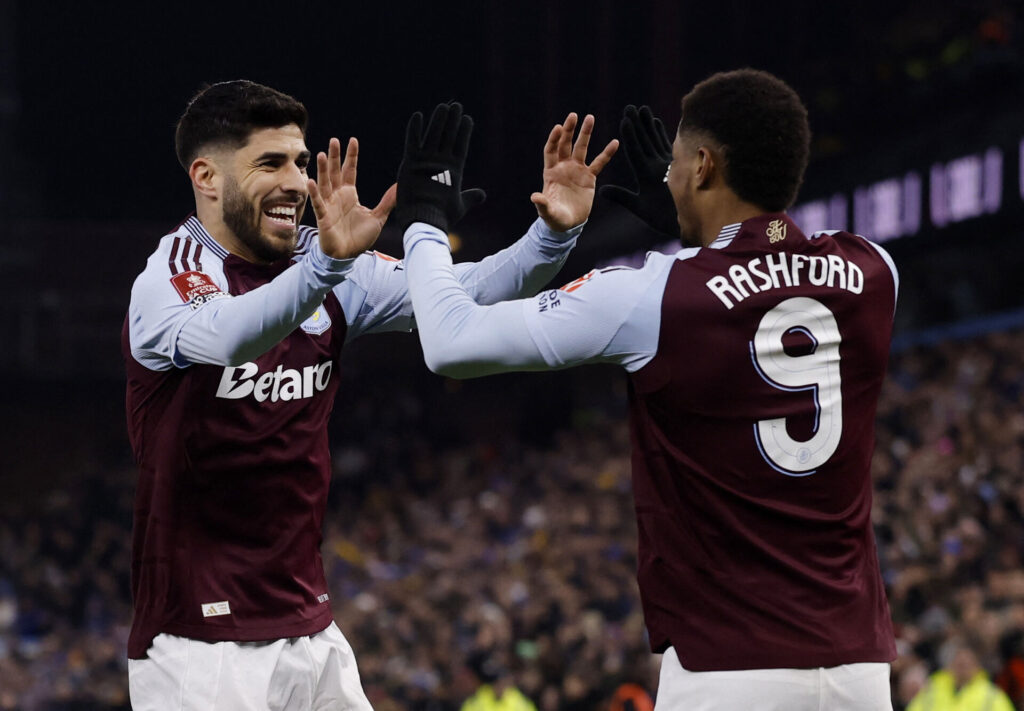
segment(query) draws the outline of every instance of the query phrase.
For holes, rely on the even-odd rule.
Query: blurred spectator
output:
[[[599,408],[571,413],[576,426],[545,428],[551,443],[534,446],[514,435],[518,414],[502,390],[517,387],[516,381],[470,384],[436,399],[445,382],[427,378],[361,379],[352,367],[344,384],[356,404],[334,434],[336,471],[322,549],[338,623],[360,654],[360,673],[377,711],[457,711],[498,668],[539,711],[606,710],[623,683],[655,692],[657,664],[646,643],[636,588],[635,528],[630,491],[627,429],[618,418],[603,417]],[[897,629],[900,658],[892,665],[895,708],[904,709],[928,681],[928,670],[948,666],[954,641],[972,635],[978,667],[1012,681],[1020,664],[1024,606],[1024,332],[1003,332],[894,354],[879,408],[873,475],[877,484],[873,513],[880,561]],[[126,462],[94,470],[86,466],[35,506],[11,498],[0,502],[0,709],[127,709],[124,643],[130,618],[128,549],[134,473]],[[442,434],[432,431],[435,407],[448,407]],[[600,392],[584,382],[592,408]],[[507,403],[498,410],[479,399]]]
[[[977,654],[973,648],[965,643],[959,643],[953,648],[951,661],[945,667],[930,676],[925,686],[914,698],[908,707],[908,711],[1014,711],[1014,707],[1007,696],[993,683],[980,665]]]
[[[1004,636],[1000,644],[1000,648],[1003,666],[994,682],[1003,690],[1018,709],[1024,708],[1024,646],[1024,634],[1018,630]]]
[[[650,695],[643,687],[633,683],[627,683],[622,685],[616,690],[608,711],[653,711],[654,705]]]
[[[480,686],[474,694],[462,704],[461,711],[537,711],[537,707],[520,691],[506,677],[491,684],[486,683]]]

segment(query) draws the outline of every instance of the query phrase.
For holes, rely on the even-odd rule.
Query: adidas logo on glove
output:
[[[441,183],[445,185],[451,186],[451,180],[450,171],[447,169],[442,172],[431,176],[431,180]]]

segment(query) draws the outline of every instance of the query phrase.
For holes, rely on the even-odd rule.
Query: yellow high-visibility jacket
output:
[[[506,688],[500,698],[496,696],[493,687],[485,683],[468,699],[461,705],[461,711],[537,711],[537,707],[524,694],[514,687]]]
[[[926,685],[913,699],[906,711],[1014,711],[1014,706],[1004,692],[991,682],[984,671],[980,671],[965,685],[957,691],[953,675],[947,671],[942,670],[931,675]]]

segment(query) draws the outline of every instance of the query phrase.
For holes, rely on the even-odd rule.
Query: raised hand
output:
[[[570,113],[564,123],[553,127],[544,148],[543,189],[531,195],[531,200],[535,205],[540,216],[555,231],[563,232],[585,221],[589,216],[593,201],[597,176],[607,164],[618,148],[618,140],[612,140],[590,164],[586,163],[587,152],[594,125],[594,117],[587,114],[581,125],[579,135],[574,145],[573,136],[578,118],[575,113]]]
[[[307,184],[311,203],[316,217],[321,248],[328,256],[339,259],[355,257],[370,248],[376,240],[395,203],[396,197],[396,186],[392,185],[384,194],[377,206],[372,209],[360,204],[356,188],[356,180],[358,156],[358,141],[354,137],[349,139],[345,156],[342,163],[340,141],[336,138],[330,138],[328,154],[321,152],[317,155],[317,181],[310,179]]]
[[[398,191],[395,221],[404,232],[412,222],[422,222],[433,225],[446,232],[460,220],[468,210],[482,202],[486,196],[482,189],[462,190],[462,179],[473,122],[457,102],[437,105],[432,113],[427,128],[423,130],[423,116],[419,111],[412,115],[407,126],[405,150],[398,174]]]
[[[678,237],[679,232],[674,201],[665,181],[667,170],[672,160],[672,145],[662,121],[654,116],[649,107],[627,105],[620,126],[625,152],[638,186],[637,193],[623,187],[611,185],[603,186],[600,192],[602,197],[621,205],[654,229],[667,235]]]

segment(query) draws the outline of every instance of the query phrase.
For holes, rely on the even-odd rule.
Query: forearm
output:
[[[434,372],[451,377],[465,378],[515,370],[545,369],[547,365],[532,340],[523,317],[521,302],[514,301],[487,305],[479,305],[456,276],[446,238],[438,229],[417,223],[411,226],[406,235],[406,267],[408,287],[415,311],[420,339],[427,365]]]
[[[215,300],[198,309],[181,327],[175,340],[174,359],[177,364],[198,363],[234,366],[257,358],[283,339],[319,307],[329,290],[344,279],[354,260],[337,260],[326,257],[315,243],[307,255],[269,283],[242,295]]]
[[[564,233],[555,232],[548,227],[544,221],[538,218],[523,237],[512,245],[476,263],[466,263],[455,265],[455,274],[473,300],[480,304],[492,304],[511,299],[532,296],[555,277],[562,267],[575,244],[583,225],[575,227]],[[420,223],[414,223],[410,230],[417,230]]]

